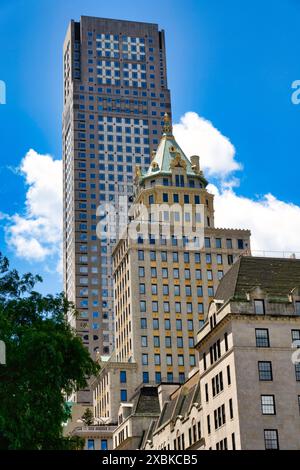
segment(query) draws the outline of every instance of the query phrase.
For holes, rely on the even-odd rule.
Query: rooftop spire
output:
[[[165,112],[164,116],[163,120],[164,120],[163,130],[163,134],[165,135],[172,136],[172,125],[170,117],[167,112],[166,114]]]

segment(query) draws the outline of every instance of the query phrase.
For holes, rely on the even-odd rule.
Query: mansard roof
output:
[[[260,257],[241,256],[232,267],[224,276],[221,281],[215,295],[216,299],[225,301],[232,299],[246,300],[249,293],[254,289],[258,287],[269,296],[276,298],[287,297],[295,287],[300,286],[300,259]]]

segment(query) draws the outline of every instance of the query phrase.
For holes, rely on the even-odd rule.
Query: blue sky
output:
[[[300,107],[291,103],[291,83],[300,78],[300,43],[299,38],[300,0],[272,0],[244,2],[237,0],[162,0],[140,1],[52,0],[0,0],[0,79],[7,83],[7,104],[0,106],[1,159],[0,166],[0,212],[7,214],[24,213],[24,202],[27,188],[22,177],[14,170],[30,148],[41,154],[50,154],[57,159],[61,158],[62,66],[62,44],[69,20],[86,15],[154,22],[166,30],[168,79],[172,95],[173,117],[176,123],[187,111],[193,111],[212,122],[215,127],[232,142],[236,150],[236,159],[243,164],[243,171],[239,172],[240,185],[235,190],[235,195],[251,198],[270,193],[280,201],[300,205],[299,178],[299,135]],[[18,269],[42,272],[46,281],[46,291],[60,290],[61,286],[57,273],[44,272],[44,263],[36,263],[17,257],[4,240],[4,219],[0,228],[0,249],[7,254]]]

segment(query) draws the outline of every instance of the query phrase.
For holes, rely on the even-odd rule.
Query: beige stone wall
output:
[[[295,368],[291,358],[292,353],[291,344],[291,329],[300,329],[300,317],[290,318],[263,318],[259,319],[256,317],[233,322],[235,342],[235,352],[236,372],[238,385],[237,389],[241,434],[241,445],[243,449],[264,449],[264,429],[278,429],[280,449],[300,450],[300,411],[299,407],[300,383],[295,380]],[[272,361],[273,382],[258,381],[258,361]],[[255,348],[255,328],[265,328],[269,329],[270,348]],[[262,415],[261,408],[261,395],[275,395],[276,415]]]

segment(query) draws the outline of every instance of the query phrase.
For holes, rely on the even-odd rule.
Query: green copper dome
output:
[[[201,179],[205,187],[208,183],[199,167],[199,157],[194,156],[189,160],[176,141],[173,135],[171,122],[169,116],[165,113],[164,120],[163,135],[153,158],[147,171],[142,173],[138,166],[136,173],[139,180],[141,181],[154,176],[161,175],[171,175],[174,168],[183,168],[187,175]]]

